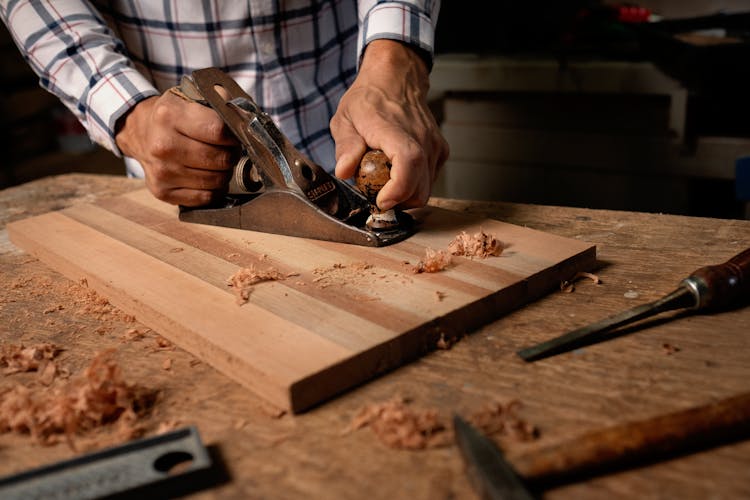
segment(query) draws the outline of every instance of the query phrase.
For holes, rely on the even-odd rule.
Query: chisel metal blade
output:
[[[668,295],[656,301],[638,306],[594,323],[569,332],[563,335],[527,348],[521,349],[517,353],[521,358],[528,362],[534,361],[573,350],[584,345],[588,345],[597,341],[598,337],[617,328],[657,314],[665,311],[694,306],[696,299],[694,294],[688,287],[681,287]]]

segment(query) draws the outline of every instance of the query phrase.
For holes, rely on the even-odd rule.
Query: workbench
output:
[[[539,438],[531,441],[497,438],[511,463],[514,456],[547,444],[566,441],[596,429],[664,414],[747,392],[750,388],[750,307],[712,315],[668,313],[621,337],[527,365],[515,354],[518,349],[639,304],[662,297],[698,267],[722,262],[750,245],[750,221],[718,219],[508,203],[432,199],[431,205],[477,214],[597,244],[599,282],[580,280],[572,292],[556,291],[468,335],[448,349],[438,350],[299,415],[279,414],[247,390],[179,348],[160,341],[159,333],[123,315],[112,315],[103,326],[101,317],[80,312],[68,291],[73,283],[9,243],[4,227],[8,222],[144,187],[141,181],[116,176],[70,174],[42,179],[0,191],[0,337],[4,343],[52,342],[65,348],[57,362],[73,375],[83,370],[98,351],[114,348],[127,380],[159,389],[159,399],[143,423],[153,434],[160,425],[197,425],[203,439],[224,461],[231,480],[218,487],[195,494],[195,498],[339,498],[402,499],[476,498],[458,450],[452,445],[413,451],[389,449],[367,428],[344,432],[363,406],[403,396],[416,408],[436,408],[448,423],[453,412],[466,412],[488,402],[520,402],[519,415],[538,430]],[[742,441],[657,463],[546,489],[544,498],[750,498],[750,441]],[[0,476],[76,455],[68,445],[40,446],[29,435],[0,434]],[[115,431],[105,427],[79,440],[79,452],[122,442]],[[36,381],[36,373],[0,374],[0,387]],[[134,329],[144,334],[138,341],[126,338]]]

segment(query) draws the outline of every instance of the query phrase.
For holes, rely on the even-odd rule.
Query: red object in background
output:
[[[652,14],[651,10],[640,6],[629,4],[616,4],[611,7],[617,11],[617,20],[624,23],[638,23],[647,22]]]

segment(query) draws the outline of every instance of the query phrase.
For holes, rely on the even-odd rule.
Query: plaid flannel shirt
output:
[[[29,64],[39,76],[41,86],[58,96],[83,124],[92,140],[120,155],[114,139],[116,121],[140,101],[178,84],[182,76],[201,68],[216,66],[228,73],[267,111],[292,142],[326,169],[334,168],[334,146],[328,125],[344,91],[353,82],[364,47],[372,40],[386,38],[408,43],[432,59],[435,24],[441,0],[249,0],[245,1],[175,0],[0,0],[0,15]]]

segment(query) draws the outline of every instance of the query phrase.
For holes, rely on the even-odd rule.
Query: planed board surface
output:
[[[384,248],[364,247],[180,222],[176,207],[157,201],[145,190],[10,223],[8,233],[13,242],[74,281],[85,277],[89,285],[121,308],[183,348],[276,405],[297,413],[436,348],[441,335],[450,339],[469,332],[554,289],[577,272],[592,269],[596,259],[595,245],[489,219],[483,219],[429,206],[414,213],[421,224],[418,233],[407,240]],[[471,234],[482,229],[508,246],[501,256],[481,259],[454,257],[452,265],[442,272],[414,274],[411,269],[424,256],[426,248],[443,249],[462,230]],[[289,278],[255,285],[246,304],[238,305],[226,280],[240,268],[254,265],[261,270],[272,267]]]

